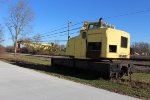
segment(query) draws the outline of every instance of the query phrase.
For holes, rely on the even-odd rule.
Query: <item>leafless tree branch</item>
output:
[[[132,48],[134,53],[138,53],[140,55],[150,55],[150,44],[149,43],[141,42],[136,42],[132,44],[131,47]]]
[[[1,25],[0,26],[0,45],[3,40],[3,31]]]
[[[34,14],[32,8],[27,5],[25,1],[26,0],[19,0],[17,4],[12,6],[11,8],[10,6],[8,21],[7,20],[6,25],[11,35],[12,39],[12,40],[14,43],[14,51],[16,54],[17,50],[17,44],[18,38],[19,36],[24,34],[24,30],[28,29],[31,22],[33,19]]]

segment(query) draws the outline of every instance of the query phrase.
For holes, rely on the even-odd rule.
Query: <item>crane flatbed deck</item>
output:
[[[131,69],[131,65],[127,63],[126,63],[128,67],[124,66],[124,63],[120,62],[116,62],[104,61],[96,61],[84,59],[78,59],[70,58],[66,58],[54,57],[56,58],[51,58],[51,63],[53,67],[59,66],[63,66],[68,67],[77,68],[81,69],[94,71],[98,72],[104,76],[106,78],[115,78],[122,77],[123,74],[127,74],[128,76],[129,71],[130,73],[129,66]]]

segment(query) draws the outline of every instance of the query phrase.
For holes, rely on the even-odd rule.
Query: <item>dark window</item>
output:
[[[96,29],[100,27],[100,24],[96,23],[95,23],[93,27],[95,29]]]
[[[89,26],[89,30],[93,29],[94,25],[92,24],[90,25]]]
[[[109,45],[109,52],[115,52],[113,53],[117,52],[117,45]]]
[[[89,30],[94,29],[96,29],[100,27],[100,24],[98,23],[94,23],[96,24],[90,24],[89,26]]]
[[[121,36],[121,47],[123,48],[127,48],[128,42],[128,38]]]
[[[101,50],[101,42],[92,42],[88,43],[88,51],[93,51],[93,50],[97,51]]]
[[[106,28],[106,23],[102,23],[102,27]]]
[[[82,35],[82,39],[85,39],[86,37],[86,32],[83,32]]]

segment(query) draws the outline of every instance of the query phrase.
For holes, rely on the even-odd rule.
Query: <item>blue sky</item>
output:
[[[58,28],[53,28],[59,26],[63,27],[67,26],[67,22],[69,18],[73,24],[83,21],[98,21],[100,17],[103,17],[105,22],[107,22],[116,26],[116,29],[123,30],[129,32],[131,36],[131,43],[136,42],[146,42],[150,43],[150,11],[141,13],[128,15],[129,16],[113,17],[113,16],[131,13],[134,12],[146,10],[150,10],[150,0],[27,0],[28,4],[32,7],[34,12],[35,12],[35,18],[32,24],[32,32],[28,34],[30,34],[30,36],[37,33],[43,33],[51,31],[56,29]],[[3,26],[4,24],[4,19],[7,15],[8,11],[9,2],[14,3],[18,2],[16,1],[18,0],[10,0],[7,2],[3,2],[0,6],[0,22]],[[12,43],[9,33],[7,32],[7,28],[5,28],[5,38],[4,45],[11,45]],[[43,38],[44,41],[57,40],[66,40],[68,36],[59,37],[54,37],[54,36],[45,39]],[[70,36],[74,36],[79,34],[79,31],[76,30],[71,32],[76,34]],[[82,23],[81,25],[72,27],[72,28],[76,28],[77,27],[82,26]],[[107,18],[110,17],[112,18]],[[59,30],[62,31],[64,30]],[[51,34],[53,33],[48,33]]]

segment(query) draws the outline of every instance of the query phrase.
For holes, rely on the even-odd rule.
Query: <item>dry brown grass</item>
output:
[[[4,47],[0,45],[0,57],[3,55],[4,51]]]

